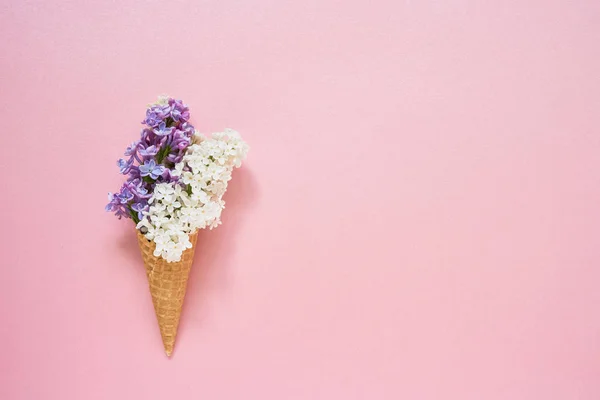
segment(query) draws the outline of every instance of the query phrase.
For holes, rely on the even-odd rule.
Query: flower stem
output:
[[[136,212],[132,209],[130,204],[128,204],[127,207],[129,211],[130,215],[132,219],[135,223],[137,225],[140,221],[140,219],[138,217],[137,212]]]
[[[156,160],[157,164],[162,164],[162,163],[164,159],[169,153],[171,149],[172,148],[168,145],[167,145],[159,151],[156,156]]]

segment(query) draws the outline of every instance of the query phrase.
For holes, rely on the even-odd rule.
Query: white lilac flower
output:
[[[192,139],[192,144],[188,148],[181,161],[172,168],[170,175],[180,179],[172,182],[157,183],[148,202],[148,210],[144,212],[144,216],[137,225],[138,229],[145,227],[145,237],[157,244],[153,255],[162,257],[169,262],[179,261],[184,251],[192,247],[189,235],[199,229],[207,228],[212,229],[221,224],[220,216],[225,204],[222,198],[226,190],[234,168],[240,166],[249,148],[237,132],[227,128],[224,132],[214,133],[208,138],[196,132]]]

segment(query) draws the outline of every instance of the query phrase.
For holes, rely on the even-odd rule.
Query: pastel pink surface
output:
[[[586,399],[600,399],[600,143],[598,110],[600,106],[600,3],[596,1],[322,1],[58,1],[3,1],[0,5],[2,155],[0,321],[0,399],[20,399],[346,399]],[[190,105],[194,124],[204,133],[234,127],[252,145],[248,160],[231,182],[222,228],[201,234],[176,348],[171,361],[164,354],[132,225],[104,213],[106,192],[118,190],[121,180],[114,162],[138,134],[145,105],[164,92],[183,99]]]

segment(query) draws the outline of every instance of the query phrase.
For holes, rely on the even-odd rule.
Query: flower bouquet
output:
[[[147,108],[140,139],[128,146],[125,152],[126,159],[120,159],[117,164],[122,174],[127,175],[127,179],[118,193],[109,193],[106,210],[114,213],[119,218],[131,218],[136,225],[138,242],[146,270],[153,303],[166,353],[169,357],[173,350],[190,269],[193,261],[198,229],[215,228],[221,223],[220,216],[225,204],[222,198],[226,190],[234,168],[240,166],[249,148],[236,131],[229,129],[207,137],[199,133],[189,122],[189,109],[182,101],[163,96]]]

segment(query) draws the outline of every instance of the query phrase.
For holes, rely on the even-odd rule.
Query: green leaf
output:
[[[171,149],[172,148],[168,145],[163,148],[160,149],[156,156],[156,160],[157,164],[162,164],[163,161],[166,156],[170,153]]]

